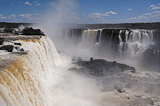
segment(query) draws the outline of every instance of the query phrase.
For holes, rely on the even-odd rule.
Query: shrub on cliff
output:
[[[30,27],[25,27],[22,31],[22,35],[44,35],[44,33],[39,29],[33,29],[32,27],[28,28]]]

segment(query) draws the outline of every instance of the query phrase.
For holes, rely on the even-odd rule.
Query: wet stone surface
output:
[[[79,58],[77,62],[74,63],[81,67],[81,68],[78,69],[74,68],[75,70],[86,73],[89,73],[90,75],[97,76],[111,75],[123,72],[127,70],[131,70],[132,73],[136,73],[134,72],[136,71],[134,67],[129,66],[125,64],[118,63],[115,61],[111,62],[103,59],[93,59],[91,56],[90,61],[84,61],[80,59]]]

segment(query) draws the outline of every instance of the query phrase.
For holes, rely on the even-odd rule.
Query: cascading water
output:
[[[98,30],[93,30],[87,29],[89,30],[84,30],[82,36],[81,41],[79,45],[79,47],[85,48],[88,49],[92,48],[96,42],[97,34]]]
[[[94,51],[99,51],[106,52],[106,54],[111,56],[112,57],[118,57],[122,59],[135,59],[135,60],[139,58],[138,56],[141,56],[145,50],[150,46],[148,45],[154,45],[153,36],[153,34],[155,30],[147,30],[123,29],[87,29],[89,30],[84,30],[81,36],[81,40],[78,45],[78,48],[91,49],[97,49]],[[66,34],[72,36],[75,29],[70,30],[70,34]],[[112,56],[113,55],[115,56]]]
[[[141,54],[147,49],[149,45],[154,45],[153,40],[153,31],[155,30],[131,30],[131,31],[129,34],[127,30],[125,33],[125,36],[126,40],[124,41],[122,41],[122,36],[121,36],[122,34],[120,30],[120,37],[119,35],[120,41],[119,49],[120,53],[120,56],[123,58],[133,59],[136,58],[136,59],[140,57],[136,57],[140,55],[142,56]]]
[[[19,40],[13,41],[7,44],[13,44],[14,42],[18,42],[22,44],[22,48],[24,49],[24,53],[22,52],[13,51],[12,53],[1,52],[4,55],[0,55],[0,59],[5,61],[0,63],[0,83],[0,103],[4,106],[69,106],[110,106],[139,105],[137,104],[146,105],[155,103],[159,104],[159,81],[160,77],[159,73],[150,72],[144,71],[140,71],[136,70],[134,74],[129,70],[128,70],[120,74],[116,73],[112,74],[114,75],[97,77],[86,74],[84,69],[78,66],[73,66],[71,63],[71,57],[57,53],[57,51],[52,41],[47,37],[43,37],[38,39],[29,39]],[[105,36],[104,30],[85,30],[83,32],[82,40],[78,46],[81,46],[81,43],[88,45],[86,49],[90,49],[98,43],[103,43],[99,47],[103,46],[105,42],[103,38],[109,38],[108,41],[111,41],[111,47],[117,46],[121,47],[122,44],[124,50],[120,54],[126,53],[126,55],[130,53],[137,54],[139,51],[144,50],[141,46],[147,48],[151,44],[153,44],[153,32],[149,30],[116,30],[116,32],[111,30],[106,33],[109,35]],[[77,72],[78,69],[82,69],[84,73]],[[155,54],[159,56],[159,51],[155,50]],[[123,68],[124,64],[120,64],[121,68]],[[156,59],[152,62],[156,62],[159,60]],[[110,68],[114,71],[117,68]],[[110,35],[112,35],[112,40],[110,40]],[[118,39],[120,43],[115,43]],[[118,64],[114,60],[113,64]],[[71,50],[75,53],[74,49]],[[82,47],[86,47],[84,44]],[[122,51],[122,48],[118,49]],[[78,51],[81,53],[84,51]],[[3,63],[6,61],[7,64]],[[106,64],[100,63],[102,65]],[[134,45],[137,44],[137,47]],[[106,50],[108,46],[107,44]]]
[[[157,47],[159,41],[157,41],[155,40],[157,35],[156,34],[156,30],[138,29],[108,29],[102,28],[104,29],[93,29],[83,30],[83,33],[81,33],[81,39],[78,44],[77,48],[84,48],[79,50],[83,51],[82,53],[86,54],[86,50],[89,53],[87,50],[94,52],[99,54],[99,56],[104,56],[110,58],[110,59],[115,58],[123,60],[124,59],[136,61],[143,61],[146,60],[142,58],[146,58],[149,54],[146,55],[145,53],[148,48],[152,49],[154,46]],[[72,29],[72,32],[77,31],[74,29]],[[159,52],[156,52],[156,56],[158,53]],[[153,59],[154,62],[157,60]],[[155,63],[158,64],[159,62]],[[72,33],[71,35],[73,35]],[[153,62],[152,64],[154,64]]]
[[[14,51],[11,53],[6,53],[0,56],[1,60],[3,56],[7,58],[3,59],[6,61],[13,60],[7,64],[0,64],[5,66],[0,70],[0,105],[5,106],[65,106],[63,105],[70,106],[100,106],[101,99],[98,98],[102,96],[96,84],[94,79],[85,77],[77,74],[74,72],[68,70],[68,68],[72,67],[70,57],[66,56],[59,56],[55,47],[52,41],[47,37],[43,37],[39,39],[30,39],[18,40],[11,42],[11,44],[15,42],[21,43],[25,53],[21,52]]]
[[[109,42],[108,52],[110,55],[112,41],[113,33],[114,30],[113,29]]]
[[[13,54],[12,53],[12,58],[16,58],[8,65],[1,69],[0,74],[0,97],[1,95],[0,103],[4,106],[45,106],[50,105],[49,98],[47,94],[46,96],[46,89],[47,83],[50,83],[50,77],[52,76],[54,68],[59,59],[59,56],[54,45],[51,40],[47,37],[44,37],[39,40],[40,39],[32,39],[18,40],[18,42],[21,42],[23,47],[25,51],[29,51],[27,55],[21,55]],[[5,57],[8,58],[11,54],[6,54]],[[1,57],[3,56],[2,54]]]
[[[101,40],[102,30],[104,29],[99,29],[100,33],[99,35],[99,39],[98,43],[101,44],[101,42],[102,38]]]
[[[154,65],[158,65],[155,63],[158,63],[156,57],[160,56],[158,55],[158,51],[153,49],[154,51],[153,53],[151,49],[151,53],[150,51],[148,55],[143,54],[148,48],[152,48],[152,45],[154,45],[154,40],[155,34],[153,37],[154,30],[145,30],[125,29],[95,29],[97,30],[87,29],[89,30],[84,30],[82,35],[81,36],[81,40],[77,47],[76,48],[71,50],[75,53],[77,53],[73,50],[79,49],[79,53],[84,55],[81,55],[83,58],[88,52],[90,60],[85,62],[86,68],[88,65],[89,69],[87,70],[83,70],[83,67],[78,67],[80,68],[75,67],[71,69],[73,72],[77,72],[79,74],[83,76],[84,74],[87,76],[84,78],[87,82],[86,77],[88,78],[92,80],[91,84],[97,84],[95,88],[98,89],[98,95],[96,90],[93,91],[97,98],[91,99],[94,101],[98,102],[97,106],[113,106],[142,105],[155,105],[160,103],[159,94],[159,82],[158,84],[159,78],[159,73],[154,73],[153,71],[140,66],[136,66],[138,64],[139,65],[139,60],[145,56],[149,57],[154,58],[152,62],[153,62]],[[95,72],[97,72],[97,74],[101,71],[105,73],[103,65],[106,65],[106,69],[110,67],[110,65],[107,65],[100,60],[96,60],[100,62],[93,61],[93,58],[98,58],[96,57],[104,58],[108,58],[108,48],[110,48],[110,54],[114,59],[113,63],[117,64],[116,60],[117,61],[125,62],[127,64],[133,65],[133,64],[136,69],[136,73],[132,73],[131,74],[130,69],[126,71],[123,73],[119,74],[115,72],[113,75],[106,76],[90,77],[87,73],[87,72],[92,73],[93,66],[95,68]],[[99,51],[104,53],[106,55],[101,55],[99,52],[99,54],[92,58],[92,54],[86,50],[91,49],[95,49],[94,46],[98,44],[102,44],[99,46]],[[112,68],[111,67],[112,71],[116,70],[120,71],[120,69]],[[79,68],[82,69],[82,73],[77,71]],[[90,63],[96,63],[92,65],[89,66]],[[136,65],[134,63],[135,62],[131,60],[136,60]],[[84,51],[80,48],[85,48],[85,50]],[[124,68],[123,64],[121,64],[121,67]],[[86,89],[86,86],[84,86],[83,89]],[[88,96],[90,97],[93,98],[93,94],[92,96]],[[101,66],[97,65],[101,63]],[[102,67],[99,70],[98,67]],[[95,77],[95,80],[91,79]],[[120,90],[124,88],[124,91]],[[90,88],[88,91],[92,91]],[[88,105],[92,105],[94,104],[90,104]],[[82,64],[81,61],[80,64]],[[80,87],[79,84],[78,87]],[[113,61],[112,57],[111,58]]]

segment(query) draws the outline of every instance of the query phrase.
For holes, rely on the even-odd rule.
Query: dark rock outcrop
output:
[[[44,33],[39,29],[33,29],[31,26],[30,28],[28,27],[24,28],[22,31],[22,35],[44,35]]]
[[[119,87],[115,85],[114,88],[115,89],[120,93],[122,93],[126,91],[122,89],[124,88],[123,87]]]
[[[126,70],[131,70],[132,73],[135,73],[135,68],[127,65],[125,64],[117,63],[116,61],[110,62],[106,60],[102,59],[95,59],[91,58],[90,61],[79,61],[75,63],[78,64],[78,65],[83,67],[88,70],[88,72],[92,75],[98,76],[107,75],[111,75],[116,74],[122,72],[124,72]]]
[[[4,46],[0,47],[0,50],[5,50],[9,52],[12,52],[13,51],[13,47],[15,46],[12,45],[2,45]]]
[[[3,43],[5,39],[4,38],[0,38],[0,45],[3,45]]]
[[[18,45],[21,46],[21,43],[19,43],[15,42],[14,45]]]
[[[20,52],[24,51],[24,49],[17,46],[14,48],[18,51],[22,51]]]

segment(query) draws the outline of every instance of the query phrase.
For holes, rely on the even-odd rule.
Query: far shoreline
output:
[[[101,23],[89,24],[85,23],[87,24],[74,23],[70,24],[72,23],[64,23],[61,25],[66,26],[70,28],[80,28],[93,29],[108,28],[125,28],[140,29],[160,29],[160,22],[149,22],[143,23],[145,22],[138,22],[140,23],[134,22],[136,23]],[[26,23],[20,22],[22,23],[10,22],[0,22],[0,28],[18,28],[20,26],[33,26],[39,24],[41,23]]]

